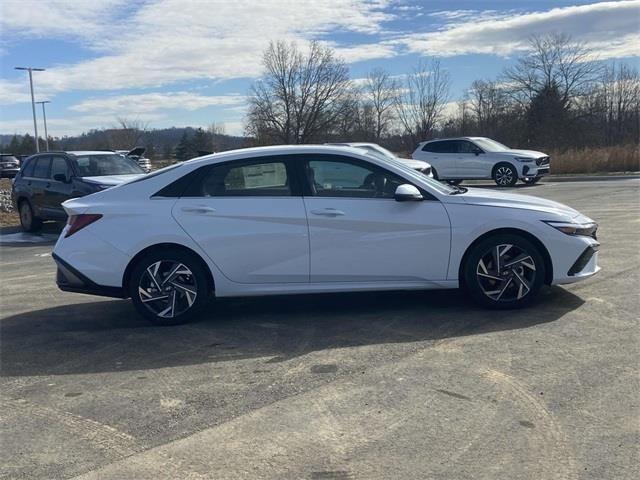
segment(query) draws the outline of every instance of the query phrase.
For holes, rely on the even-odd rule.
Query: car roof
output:
[[[489,137],[471,136],[462,136],[460,137],[453,137],[437,138],[426,141],[420,142],[423,144],[440,141],[461,140],[474,140],[485,139]]]
[[[116,153],[112,150],[97,150],[93,151],[87,150],[85,151],[67,151],[64,153],[75,155],[96,155],[107,154],[111,154]]]
[[[306,154],[313,153],[335,154],[346,153],[363,156],[363,149],[349,146],[323,145],[285,145],[254,147],[231,150],[194,158],[184,162],[190,164],[204,162],[210,160],[223,160],[248,157],[253,156],[284,155]]]

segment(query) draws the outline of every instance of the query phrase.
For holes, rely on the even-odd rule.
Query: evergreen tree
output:
[[[182,136],[180,141],[175,149],[175,155],[176,159],[180,161],[184,161],[192,157],[190,155],[193,149],[188,135],[186,129]]]
[[[557,85],[554,83],[544,87],[532,98],[526,112],[527,136],[526,143],[537,148],[544,147],[552,149],[562,146],[570,133],[571,127],[571,120],[566,102],[564,100]]]

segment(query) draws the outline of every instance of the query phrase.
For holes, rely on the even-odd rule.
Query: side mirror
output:
[[[419,190],[415,186],[408,184],[403,184],[398,186],[395,192],[394,196],[395,200],[400,202],[407,201],[422,201],[423,197]]]
[[[485,153],[479,148],[477,147],[473,149],[473,153],[477,156],[480,154]]]
[[[54,174],[53,179],[56,181],[64,183],[68,183],[70,182],[70,178],[66,177],[68,176],[62,173],[57,173],[59,174]]]

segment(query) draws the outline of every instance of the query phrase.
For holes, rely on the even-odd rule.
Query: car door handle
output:
[[[335,217],[340,216],[344,216],[345,214],[344,212],[336,209],[330,208],[325,208],[327,209],[311,210],[311,213],[314,215],[322,216]]]
[[[201,206],[203,207],[182,207],[182,212],[201,214],[208,214],[215,213],[216,209],[211,207],[207,207]]]

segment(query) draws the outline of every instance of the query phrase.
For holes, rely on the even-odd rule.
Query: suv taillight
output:
[[[83,228],[100,219],[103,216],[100,214],[81,214],[77,215],[71,215],[68,220],[69,229],[66,231],[65,238],[70,236],[77,232]]]

